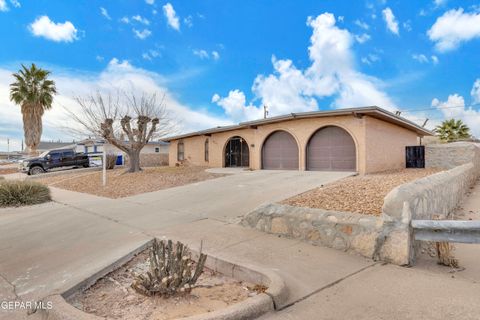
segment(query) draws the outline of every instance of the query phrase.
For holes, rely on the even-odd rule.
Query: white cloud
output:
[[[143,40],[150,36],[152,33],[149,29],[145,29],[141,30],[141,31],[134,28],[132,30],[136,38]]]
[[[19,8],[21,7],[21,3],[17,0],[10,0],[10,2],[15,8]]]
[[[476,79],[470,93],[473,99],[473,102],[476,104],[480,103],[480,79]]]
[[[361,58],[361,62],[365,64],[371,65],[371,64],[380,60],[380,57],[378,55],[374,54],[369,54],[366,56]]]
[[[408,20],[404,22],[403,21],[402,25],[405,30],[409,32],[412,30],[411,23],[411,22],[412,21]]]
[[[145,0],[146,3],[150,5],[153,5],[155,2],[155,0]]]
[[[223,98],[216,94],[212,97],[212,101],[222,107],[228,117],[238,122],[248,118],[261,118],[263,112],[252,104],[246,105],[246,99],[245,95],[242,91],[238,90],[239,89],[230,91],[227,97]]]
[[[361,44],[365,43],[367,41],[371,39],[369,38],[371,38],[369,34],[365,33],[364,33],[360,35],[356,35],[354,36],[356,41]]]
[[[439,60],[437,56],[433,55],[432,54],[431,59],[432,63],[435,65],[439,63]]]
[[[160,52],[159,52],[156,50],[151,49],[146,52],[143,53],[142,56],[143,59],[151,61],[152,60],[160,56]]]
[[[357,20],[354,21],[354,24],[365,30],[368,30],[369,29],[369,25],[363,21],[357,19]]]
[[[208,59],[209,57],[209,55],[207,51],[202,49],[194,49],[193,52],[193,54],[197,56],[201,59]]]
[[[139,15],[134,15],[136,16],[132,16],[132,20],[134,20],[145,25],[150,25],[150,21],[147,19]]]
[[[435,0],[433,1],[435,6],[436,7],[440,7],[446,5],[446,4],[448,0]]]
[[[382,84],[379,80],[356,71],[352,47],[354,42],[354,37],[348,30],[337,27],[334,15],[329,13],[324,13],[315,18],[309,17],[306,24],[313,29],[308,50],[311,65],[304,70],[297,68],[290,59],[279,60],[273,55],[272,60],[274,72],[268,75],[258,75],[254,81],[252,88],[254,99],[260,101],[259,106],[247,102],[245,94],[238,89],[230,91],[227,97],[223,98],[216,93],[212,100],[224,109],[225,113],[234,116],[236,121],[258,118],[263,114],[262,106],[267,104],[271,116],[296,112],[318,110],[318,99],[329,97],[334,97],[333,106],[338,108],[345,107],[354,107],[370,105],[377,105],[392,110],[395,105],[387,94],[378,89]]]
[[[203,60],[213,58],[211,59],[218,60],[220,57],[220,55],[218,51],[211,51],[211,53],[210,54],[207,50],[201,49],[195,49],[191,51],[193,52],[193,54]]]
[[[398,23],[392,11],[389,7],[386,7],[382,12],[383,18],[386,23],[387,29],[391,32],[397,35],[399,34],[399,30]]]
[[[78,31],[75,27],[70,21],[66,21],[63,23],[56,23],[50,20],[48,16],[42,16],[37,18],[34,22],[30,24],[29,28],[33,35],[39,37],[43,37],[49,40],[57,42],[72,42],[78,39],[77,35]]]
[[[108,9],[103,8],[105,7],[100,7],[101,14],[106,18],[106,19],[111,20],[111,18],[107,10]]]
[[[432,100],[432,106],[436,107],[442,114],[446,119],[460,119],[470,128],[473,135],[480,138],[480,111],[472,108],[473,107],[466,107],[464,98],[457,94],[449,95],[447,101],[443,102],[436,98]]]
[[[183,19],[183,23],[188,27],[191,28],[193,25],[193,17],[190,15],[188,16]]]
[[[178,17],[173,7],[170,3],[168,3],[163,6],[163,8],[164,14],[167,19],[168,25],[172,28],[178,31],[180,30],[180,22]]]
[[[445,52],[453,50],[459,47],[463,43],[474,39],[480,37],[480,13],[475,12],[471,13],[465,13],[463,8],[446,11],[442,16],[441,15],[427,32],[429,39],[435,43],[435,48],[441,52]]]
[[[96,58],[97,61],[102,62],[104,61],[104,57],[99,55],[97,55]]]
[[[123,17],[119,20],[123,23],[128,24],[130,23],[130,19],[126,16]]]
[[[0,0],[0,11],[5,12],[9,10],[6,0]]]
[[[172,118],[178,122],[180,131],[187,132],[222,125],[232,124],[232,122],[224,117],[220,117],[210,114],[206,109],[194,109],[180,101],[177,95],[171,92],[167,86],[172,80],[157,73],[138,68],[127,61],[121,61],[113,58],[100,73],[89,73],[82,71],[65,70],[53,68],[51,78],[55,81],[59,94],[55,96],[52,109],[46,112],[43,118],[44,127],[42,140],[54,140],[61,139],[65,141],[72,141],[73,137],[62,128],[76,126],[69,119],[65,111],[64,107],[74,112],[79,109],[73,98],[77,96],[85,96],[98,90],[102,92],[115,92],[117,88],[128,91],[165,94],[165,105]],[[17,70],[9,70],[0,68],[0,137],[11,137],[16,143],[15,148],[19,149],[19,145],[23,135],[22,126],[22,118],[19,106],[14,105],[9,99],[9,85],[13,80],[11,74]],[[4,148],[3,143],[0,148]]]
[[[412,58],[417,61],[421,63],[428,63],[429,61],[429,59],[423,54],[412,54]]]

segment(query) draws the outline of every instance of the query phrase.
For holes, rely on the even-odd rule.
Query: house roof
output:
[[[434,133],[424,128],[409,120],[379,107],[375,106],[370,106],[368,107],[351,108],[323,111],[318,111],[294,113],[262,119],[244,122],[242,122],[237,125],[225,126],[208,129],[190,133],[164,138],[163,141],[169,141],[196,136],[207,135],[215,133],[224,132],[239,129],[247,128],[279,122],[292,120],[296,119],[313,118],[330,117],[334,116],[353,115],[359,116],[366,115],[391,123],[415,132],[421,136],[430,136]]]
[[[72,146],[72,147],[76,144],[73,142],[51,142],[41,141],[37,147],[38,152],[39,151],[43,151],[55,149],[61,149],[63,148]]]
[[[75,144],[80,145],[103,145],[105,142],[105,140],[101,139],[86,139],[79,141]],[[169,143],[162,140],[158,140],[160,141],[150,141],[146,144],[149,145],[157,145],[161,146],[165,145],[169,145]]]

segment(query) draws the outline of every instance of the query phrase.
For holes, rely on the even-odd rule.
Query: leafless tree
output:
[[[109,143],[126,153],[129,159],[129,168],[126,172],[137,172],[141,170],[140,163],[140,152],[148,142],[174,132],[174,126],[168,115],[165,105],[165,96],[158,98],[157,94],[152,94],[118,91],[114,94],[102,94],[100,91],[85,97],[75,97],[76,101],[80,107],[80,112],[76,112],[66,109],[69,115],[82,129],[71,129],[75,131],[83,131],[83,134],[88,134],[105,139]]]

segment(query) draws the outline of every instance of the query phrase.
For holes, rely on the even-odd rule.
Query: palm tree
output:
[[[471,136],[469,127],[460,120],[451,119],[443,121],[441,125],[438,125],[435,129],[435,131],[438,135],[441,140],[445,142],[451,142],[470,138]]]
[[[12,74],[16,81],[10,85],[10,100],[21,107],[21,111],[23,118],[23,122],[24,136],[27,149],[31,154],[35,153],[41,138],[42,132],[42,117],[45,111],[52,107],[53,97],[57,92],[54,81],[47,79],[50,73],[49,71],[38,68],[32,63],[31,67],[27,68],[22,63],[22,69],[17,73]]]

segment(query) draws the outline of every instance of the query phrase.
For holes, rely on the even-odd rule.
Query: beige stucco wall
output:
[[[405,154],[404,149],[406,145],[415,145],[417,135],[410,131],[382,121],[366,116],[359,118],[350,115],[333,117],[300,119],[291,120],[259,126],[255,128],[246,128],[225,132],[215,133],[210,136],[196,136],[182,139],[184,144],[185,158],[190,164],[214,167],[224,167],[224,149],[229,139],[235,136],[240,136],[248,142],[250,153],[250,169],[261,169],[261,152],[263,143],[270,134],[278,130],[288,131],[296,139],[299,149],[299,170],[305,170],[306,162],[306,150],[309,139],[320,128],[331,125],[338,126],[350,133],[356,145],[357,161],[357,171],[361,174],[401,167],[405,162]],[[173,140],[170,145],[169,160],[170,165],[175,165],[177,161],[177,146],[178,140]],[[204,162],[204,145],[207,138],[209,139],[209,162]],[[383,154],[382,149],[392,151],[390,155]],[[380,159],[374,157],[379,155]]]
[[[418,145],[418,137],[416,133],[388,122],[382,121],[372,117],[365,117],[366,125],[365,145],[367,150],[365,162],[366,164],[365,172],[376,172],[394,169],[403,169],[406,165],[405,147]]]

